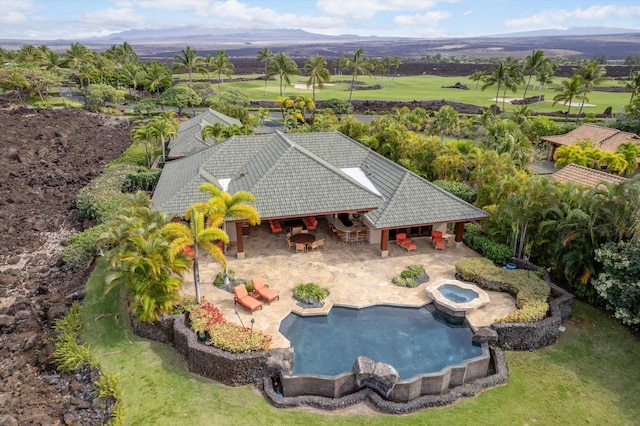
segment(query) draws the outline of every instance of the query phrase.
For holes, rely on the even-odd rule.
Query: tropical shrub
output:
[[[190,307],[189,313],[189,317],[191,324],[191,328],[196,334],[207,333],[209,337],[208,343],[217,348],[232,353],[240,353],[258,351],[260,350],[269,351],[271,343],[271,337],[259,331],[255,331],[227,321],[223,316],[219,309],[209,302],[204,301],[199,305],[195,304]]]
[[[339,119],[344,115],[351,114],[353,110],[352,106],[348,101],[335,98],[331,98],[326,100],[322,102],[321,108],[326,109],[330,109],[334,112],[335,116]]]
[[[392,283],[399,286],[411,288],[414,288],[418,285],[428,281],[429,278],[426,274],[423,265],[419,264],[409,266],[398,275],[397,275],[392,279]]]
[[[467,184],[463,182],[455,181],[441,180],[437,180],[432,183],[449,192],[459,198],[469,203],[474,203],[476,199],[477,195],[477,191]]]
[[[141,166],[138,169],[127,174],[125,182],[123,183],[122,192],[134,192],[139,190],[150,191],[154,189],[160,177],[162,170],[159,168],[151,169]]]
[[[144,145],[132,145],[124,151],[119,157],[111,162],[106,168],[110,168],[117,165],[126,163],[141,166],[146,166],[147,162],[146,155],[146,151]]]
[[[151,117],[152,113],[156,111],[157,105],[156,100],[152,98],[144,98],[137,101],[135,106],[133,110],[135,114],[139,114],[141,118],[145,115]]]
[[[638,326],[640,322],[640,261],[640,242],[628,242],[622,241],[615,243],[609,242],[595,250],[595,260],[603,265],[603,271],[595,278],[590,281],[600,297],[606,301],[608,309],[612,309],[616,318],[620,320],[626,325]]]
[[[114,217],[127,197],[120,191],[126,181],[128,174],[137,170],[136,166],[129,164],[121,164],[116,166],[106,169],[86,186],[80,190],[76,199],[76,205],[81,214],[85,217],[98,220],[100,222],[104,222]]]
[[[81,312],[81,306],[76,300],[73,304],[65,316],[56,320],[54,324],[54,361],[59,371],[64,372],[71,372],[85,365],[93,368],[98,365],[97,359],[87,344],[78,344],[79,334],[82,323],[80,316]]]
[[[463,240],[468,247],[476,251],[488,259],[499,265],[505,265],[513,255],[512,249],[508,246],[504,244],[496,242],[480,234],[470,233],[465,233]]]
[[[549,308],[547,301],[550,291],[549,285],[536,275],[524,270],[508,270],[495,266],[489,259],[481,258],[471,258],[457,262],[455,266],[457,274],[462,280],[474,282],[485,288],[496,291],[504,291],[516,297],[516,305],[519,310],[502,319],[499,319],[495,322],[510,322],[515,319],[520,319],[524,322],[538,320],[544,318]]]
[[[298,283],[294,289],[293,295],[295,299],[299,301],[304,302],[310,299],[316,302],[320,302],[324,300],[330,293],[328,288],[322,287],[318,284],[314,283]]]
[[[68,245],[62,251],[61,256],[65,262],[67,267],[74,269],[87,265],[97,254],[96,244],[101,234],[107,230],[107,226],[103,223],[87,229],[81,232],[68,236],[66,240]]]

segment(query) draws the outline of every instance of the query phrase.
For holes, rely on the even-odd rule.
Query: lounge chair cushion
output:
[[[255,291],[259,294],[260,298],[270,303],[275,300],[279,300],[279,295],[273,290],[268,287],[264,282],[261,276],[258,276],[252,279],[252,283]]]
[[[255,299],[249,295],[243,283],[233,288],[235,296],[234,299],[234,303],[238,303],[240,304],[251,312],[262,308],[262,304],[256,299]]]

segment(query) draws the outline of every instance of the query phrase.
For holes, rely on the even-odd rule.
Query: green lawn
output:
[[[640,414],[640,342],[607,315],[583,303],[575,302],[573,317],[565,324],[567,331],[560,334],[560,343],[534,352],[507,352],[510,375],[508,384],[484,392],[476,398],[464,399],[451,407],[426,410],[406,416],[379,415],[361,416],[314,412],[302,409],[284,410],[274,408],[251,387],[228,387],[188,372],[182,359],[171,346],[148,341],[132,334],[124,307],[116,293],[103,296],[104,267],[100,263],[88,284],[83,318],[85,325],[83,337],[98,355],[105,371],[120,373],[124,388],[124,400],[128,424],[137,425],[147,424],[162,425],[188,424],[193,425],[295,424],[316,425],[351,425],[355,424],[380,425],[406,424],[427,425],[534,425],[628,425],[639,424]]]
[[[479,87],[476,91],[476,83],[465,77],[444,77],[428,75],[395,78],[367,77],[358,76],[358,80],[370,85],[380,84],[384,87],[379,90],[355,90],[352,99],[373,100],[422,100],[445,99],[450,101],[466,103],[487,107],[494,103],[497,87],[492,87],[483,92]],[[613,113],[620,113],[629,102],[630,93],[616,93],[591,91],[587,96],[590,101],[586,102],[595,106],[585,106],[583,112],[601,114],[607,106],[612,106]],[[266,96],[264,92],[264,80],[254,80],[222,84],[222,92],[228,87],[239,87],[252,99],[275,100],[279,95],[279,79],[268,81]],[[348,83],[330,83],[322,89],[316,89],[316,99],[320,100],[332,98],[349,99]],[[312,91],[306,88],[307,76],[293,76],[292,85],[285,87],[284,95],[292,97],[303,95],[312,97]],[[543,101],[529,106],[532,111],[548,112],[564,110],[568,108],[560,103],[555,105],[550,102]],[[556,77],[553,84],[542,92],[547,100],[551,100],[559,93],[552,89],[561,86],[562,78]],[[523,98],[524,85],[515,93],[507,91],[506,98]],[[471,90],[447,89],[442,86],[451,86],[458,82],[466,85]],[[350,75],[331,76],[332,81],[350,81]],[[620,82],[608,79],[601,86],[622,86]],[[526,96],[537,96],[540,92],[530,87]],[[507,111],[513,111],[520,107],[506,103],[505,107]],[[571,113],[578,113],[579,105],[571,107]],[[210,78],[210,82],[218,84],[216,78]],[[235,76],[233,77],[257,78],[253,76]],[[180,74],[173,77],[187,78]],[[294,85],[301,85],[303,88],[295,88]],[[503,108],[500,100],[499,106]]]

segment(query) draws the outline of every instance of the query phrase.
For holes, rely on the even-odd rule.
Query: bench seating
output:
[[[443,238],[442,232],[438,231],[433,231],[431,237],[433,245],[435,250],[441,250],[445,249],[446,244]]]

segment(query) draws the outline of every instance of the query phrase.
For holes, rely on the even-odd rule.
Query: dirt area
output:
[[[51,322],[65,313],[73,300],[82,298],[84,285],[92,267],[74,272],[65,269],[59,254],[66,235],[92,225],[80,217],[75,207],[76,193],[99,173],[106,164],[121,154],[130,145],[129,128],[104,124],[105,118],[79,110],[38,111],[15,106],[9,99],[0,99],[0,232],[3,240],[0,246],[0,425],[34,424],[39,425],[70,425],[101,424],[103,414],[98,402],[93,402],[91,381],[95,374],[90,371],[68,376],[56,374],[51,364],[52,348],[44,343],[51,335]]]

